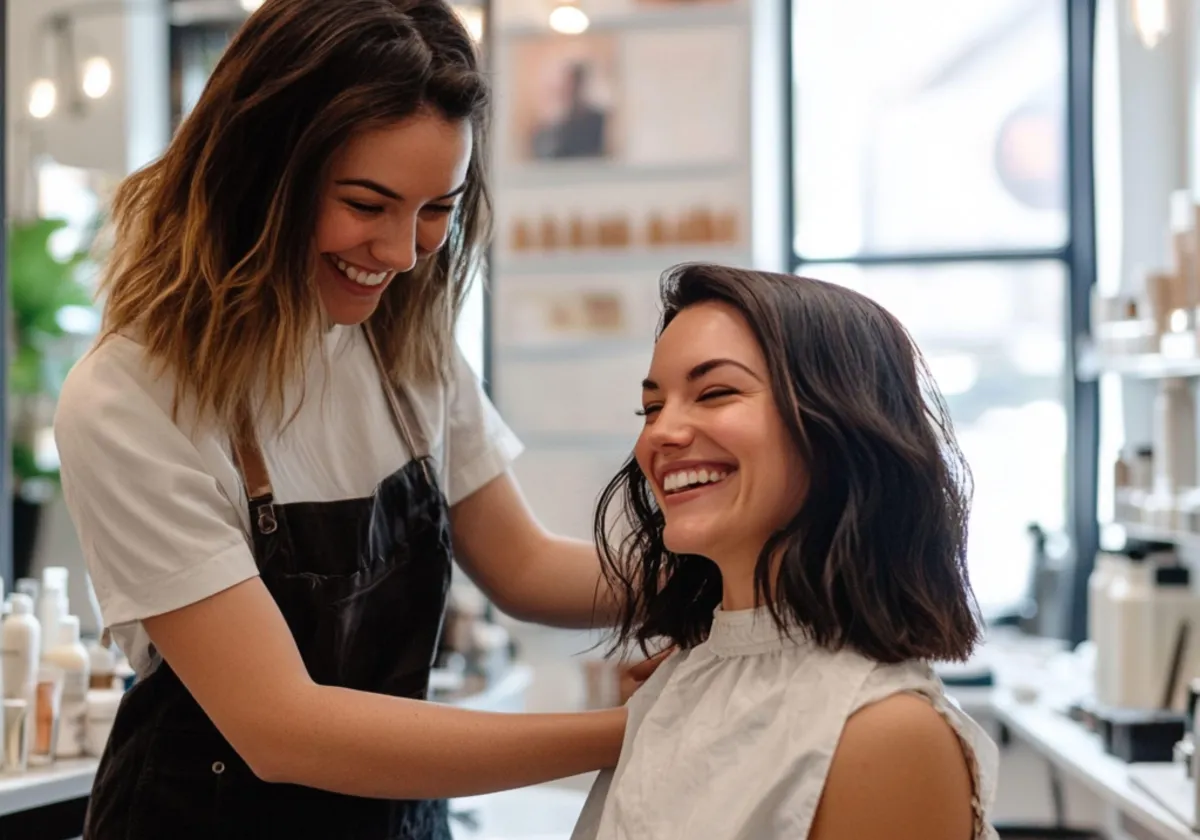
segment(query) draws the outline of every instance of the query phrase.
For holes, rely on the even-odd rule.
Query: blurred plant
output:
[[[69,328],[69,312],[89,309],[93,301],[89,289],[78,279],[89,264],[86,247],[62,259],[55,256],[51,238],[68,224],[55,218],[11,222],[7,245],[10,333],[9,398],[15,403],[12,415],[12,463],[18,490],[32,479],[57,479],[57,467],[39,463],[36,442],[48,419],[44,415],[59,393],[67,372],[77,356],[74,348],[80,340]]]

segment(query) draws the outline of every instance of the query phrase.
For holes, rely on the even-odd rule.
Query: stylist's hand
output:
[[[619,668],[621,704],[625,704],[639,687],[650,677],[661,663],[676,650],[671,647],[643,661],[631,664],[622,664]]]

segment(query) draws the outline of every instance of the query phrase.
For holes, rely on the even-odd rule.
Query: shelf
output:
[[[1192,357],[1171,358],[1160,354],[1142,354],[1127,356],[1108,356],[1090,355],[1082,357],[1080,361],[1080,377],[1093,378],[1104,373],[1112,373],[1135,378],[1151,379],[1172,378],[1191,378],[1200,377],[1200,358]]]
[[[494,358],[507,362],[555,362],[638,355],[649,357],[653,350],[653,340],[649,338],[636,339],[619,337],[613,338],[579,339],[520,345],[497,345],[493,347]]]
[[[678,264],[689,262],[708,262],[749,267],[752,262],[747,248],[696,245],[692,248],[646,249],[635,249],[604,251],[593,250],[574,252],[565,249],[557,252],[539,252],[526,255],[498,254],[493,267],[506,275],[571,274],[598,274],[628,272],[652,272],[657,275]]]
[[[626,433],[580,432],[515,431],[527,450],[555,450],[592,451],[631,453],[637,438],[637,432]]]
[[[685,28],[724,25],[745,25],[750,17],[750,6],[743,2],[724,2],[715,1],[693,6],[649,8],[631,14],[591,17],[587,32],[611,32]],[[502,23],[497,28],[497,33],[506,38],[547,37],[562,37],[549,28],[548,18],[543,22]]]
[[[663,164],[657,165],[629,164],[607,161],[563,161],[543,161],[535,164],[525,163],[506,167],[506,173],[496,182],[499,189],[517,189],[559,187],[573,188],[583,183],[602,183],[609,184],[627,182],[641,184],[652,182],[706,181],[741,178],[747,175],[744,166],[735,162],[698,164]]]
[[[7,815],[85,797],[90,794],[99,762],[96,758],[85,758],[58,761],[46,767],[30,767],[28,771],[19,775],[0,775],[0,815]]]
[[[1173,529],[1164,528],[1138,523],[1128,523],[1119,522],[1113,523],[1123,528],[1127,536],[1136,540],[1173,543],[1181,549],[1200,551],[1200,534]]]

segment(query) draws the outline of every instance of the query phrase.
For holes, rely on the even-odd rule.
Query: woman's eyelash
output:
[[[455,205],[428,205],[423,209],[442,214],[446,214],[451,212],[455,209]]]
[[[734,395],[738,392],[732,389],[724,388],[726,389],[717,389],[706,392],[698,397],[696,401],[703,401],[711,399]],[[651,405],[635,411],[635,415],[645,417],[660,410],[661,406],[655,405]]]
[[[349,200],[344,201],[350,207],[361,212],[370,213],[377,213],[381,212],[383,208],[377,205],[371,205]]]

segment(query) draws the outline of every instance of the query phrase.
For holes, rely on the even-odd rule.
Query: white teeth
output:
[[[388,276],[388,272],[369,273],[347,263],[341,259],[335,258],[335,263],[341,272],[351,280],[361,285],[368,286],[376,286],[381,284]]]
[[[668,493],[675,492],[691,486],[717,482],[729,476],[729,471],[722,469],[712,469],[702,468],[698,470],[685,470],[669,473],[663,477],[663,490]]]

